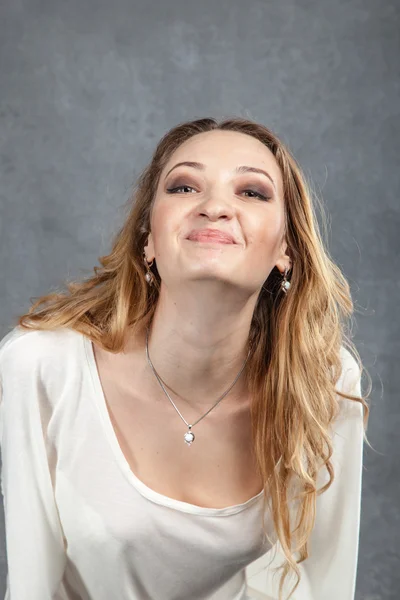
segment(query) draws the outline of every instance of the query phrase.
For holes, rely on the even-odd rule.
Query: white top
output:
[[[271,568],[281,564],[283,554],[270,552],[270,545],[264,540],[261,525],[262,492],[242,504],[221,508],[205,508],[170,498],[151,489],[135,476],[121,450],[109,416],[90,339],[71,329],[63,328],[53,331],[25,331],[15,326],[0,342],[0,439],[2,455],[1,489],[4,501],[8,568],[6,600],[108,600],[112,598],[131,600],[243,600],[247,598],[278,598],[279,573],[273,582]],[[333,460],[336,478],[330,489],[317,499],[317,517],[311,540],[311,557],[301,564],[302,582],[292,600],[354,600],[359,530],[363,438],[362,407],[345,399],[341,415],[335,424]],[[361,395],[358,365],[348,351],[342,348],[344,371],[337,387]]]

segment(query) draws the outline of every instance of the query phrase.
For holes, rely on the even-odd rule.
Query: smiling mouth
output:
[[[233,245],[233,243],[226,240],[225,240],[210,237],[208,238],[198,239],[192,240],[194,239],[189,239],[188,241],[200,244],[210,244],[229,245]]]
[[[188,238],[187,237],[188,241],[203,243],[213,243],[230,245],[234,245],[234,242],[225,236],[213,234],[202,233],[198,233],[193,235]]]

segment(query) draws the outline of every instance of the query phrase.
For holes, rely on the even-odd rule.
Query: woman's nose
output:
[[[226,193],[223,196],[223,192],[211,192],[207,197],[202,200],[198,207],[199,215],[204,216],[208,216],[211,220],[215,220],[221,218],[232,218],[234,211],[233,207],[226,195]]]

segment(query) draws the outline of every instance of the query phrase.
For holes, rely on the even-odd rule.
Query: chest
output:
[[[116,361],[113,367],[109,359],[104,361],[98,349],[95,353],[98,372],[106,402],[108,414],[120,447],[131,470],[143,483],[157,492],[172,498],[202,507],[221,508],[245,502],[260,492],[262,488],[262,481],[258,474],[252,450],[250,410],[244,404],[241,408],[229,409],[229,396],[194,426],[192,430],[196,437],[191,446],[185,444],[184,437],[187,427],[165,394],[151,397],[141,387],[140,382],[130,378],[130,385],[126,386],[126,376],[119,370]],[[193,423],[206,413],[216,399],[199,408],[180,403],[170,394],[180,412],[188,423]]]

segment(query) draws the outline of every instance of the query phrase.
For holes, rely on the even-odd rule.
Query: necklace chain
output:
[[[226,391],[222,395],[212,407],[203,415],[192,424],[190,424],[186,421],[177,407],[168,393],[165,387],[161,378],[156,371],[153,365],[149,355],[148,343],[149,335],[149,327],[147,327],[146,340],[146,351],[147,359],[152,370],[164,392],[181,418],[188,427],[188,431],[184,435],[185,442],[189,446],[191,445],[195,438],[194,434],[191,430],[193,426],[203,419],[212,410],[216,407],[229,392],[233,387],[239,378],[244,369],[250,354],[250,350],[244,362],[242,367],[239,372],[234,381]]]

